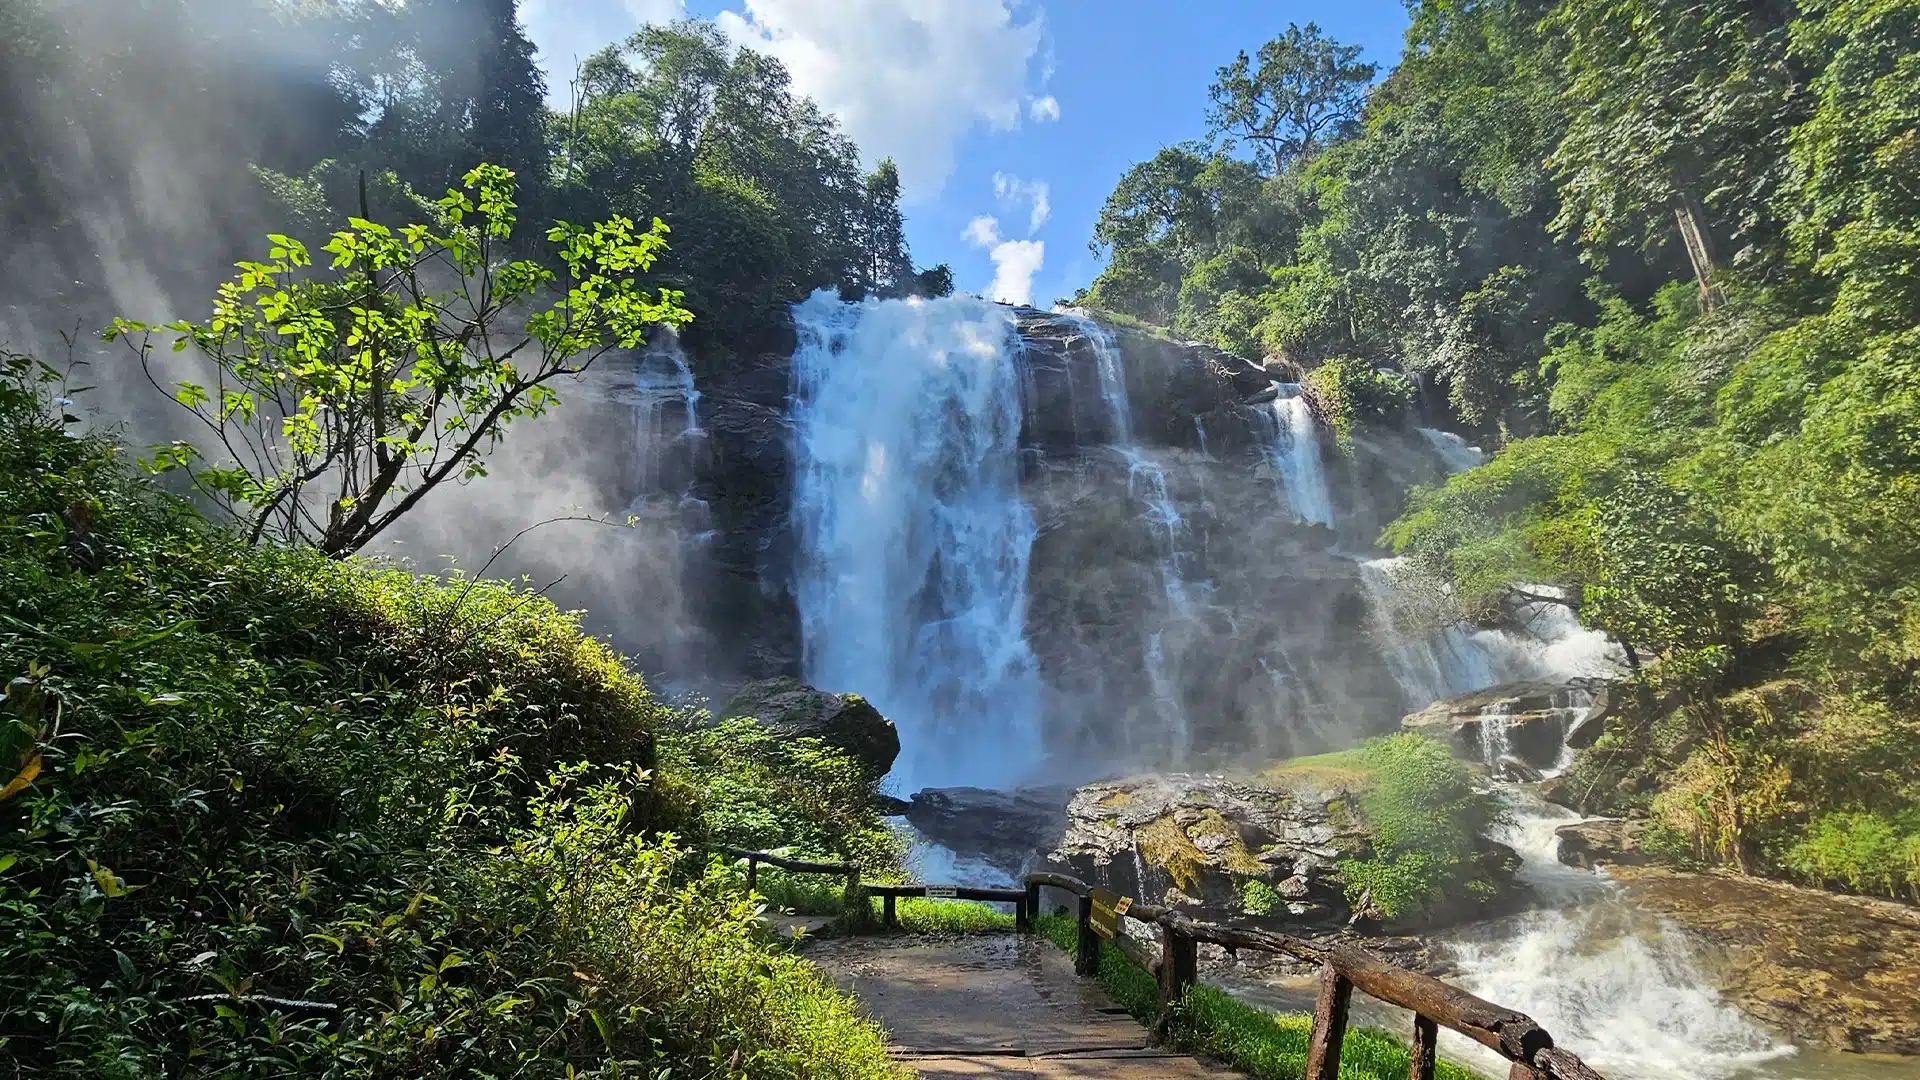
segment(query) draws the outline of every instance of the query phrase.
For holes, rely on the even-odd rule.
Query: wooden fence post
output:
[[[1415,1014],[1414,1036],[1410,1056],[1409,1080],[1434,1080],[1436,1066],[1438,1026],[1435,1021],[1423,1015]]]
[[[1098,973],[1101,957],[1102,939],[1092,928],[1092,896],[1079,896],[1077,907],[1077,933],[1075,953],[1075,968],[1077,975],[1092,976]]]
[[[1326,963],[1321,966],[1305,1076],[1305,1080],[1338,1080],[1340,1057],[1347,1023],[1352,984],[1332,963]]]
[[[886,927],[891,928],[896,925],[896,896],[890,892],[883,897],[883,922]]]
[[[1197,941],[1168,927],[1162,926],[1162,962],[1160,976],[1160,1007],[1162,1028],[1187,990],[1197,981]]]
[[[751,858],[747,858],[746,883],[747,889],[750,893],[756,891],[757,885],[757,861]]]
[[[1041,886],[1035,882],[1026,884],[1024,907],[1016,907],[1016,919],[1017,929],[1029,933],[1034,930],[1035,920],[1038,917],[1041,893]]]

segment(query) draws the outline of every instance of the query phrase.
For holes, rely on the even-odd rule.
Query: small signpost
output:
[[[952,899],[957,897],[957,889],[953,886],[927,886],[925,894],[928,899]]]
[[[1102,888],[1093,888],[1092,893],[1091,918],[1090,923],[1093,930],[1103,938],[1113,940],[1118,933],[1118,919],[1130,909],[1133,899]]]

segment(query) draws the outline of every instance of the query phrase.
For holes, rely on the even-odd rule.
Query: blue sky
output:
[[[522,0],[522,14],[560,100],[574,60],[641,23],[685,13],[718,19],[731,36],[784,59],[801,89],[838,115],[870,161],[892,155],[902,168],[909,239],[918,264],[950,263],[961,290],[1048,305],[1088,282],[1100,267],[1087,245],[1100,206],[1122,172],[1167,145],[1204,135],[1205,91],[1216,69],[1243,49],[1251,52],[1291,22],[1316,22],[1333,38],[1364,47],[1366,58],[1386,66],[1397,57],[1408,18],[1402,0],[1263,2],[1257,0],[578,0]]]

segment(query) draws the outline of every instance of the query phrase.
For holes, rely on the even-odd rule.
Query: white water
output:
[[[1289,507],[1299,520],[1334,526],[1334,513],[1323,466],[1318,435],[1312,411],[1295,384],[1276,383],[1277,396],[1268,403],[1266,414],[1271,424],[1269,454],[1282,482]]]
[[[1036,527],[1018,489],[1019,347],[1011,309],[969,297],[848,304],[823,291],[793,309],[799,338],[793,369],[795,477],[793,515],[799,549],[794,586],[802,623],[805,677],[814,686],[863,693],[899,727],[903,751],[892,775],[902,790],[961,784],[1009,788],[1041,760],[1040,687],[1034,658],[1025,639],[1028,561]]]
[[[1159,568],[1171,623],[1193,619],[1193,606],[1181,565],[1184,522],[1170,494],[1164,471],[1138,444],[1133,433],[1122,355],[1107,328],[1089,318],[1070,314],[1094,348],[1102,398],[1110,418],[1113,448],[1123,456],[1129,467],[1129,496],[1145,505],[1145,519],[1154,529],[1157,540],[1164,535]],[[1178,689],[1168,672],[1161,631],[1145,632],[1142,654],[1155,706],[1169,737],[1171,768],[1184,769],[1193,749],[1190,723]]]
[[[1497,922],[1451,944],[1458,967],[1456,981],[1478,996],[1520,1007],[1598,1071],[1615,1080],[1717,1080],[1794,1053],[1720,999],[1686,936],[1671,924],[1637,912],[1624,901],[1620,887],[1603,875],[1565,866],[1558,862],[1556,828],[1581,819],[1518,788],[1506,794],[1513,822],[1495,837],[1515,849],[1522,861],[1519,875],[1549,907]],[[1447,1033],[1442,1050],[1486,1069],[1504,1069],[1504,1063],[1484,1048]]]
[[[703,434],[699,426],[698,403],[700,398],[689,363],[676,333],[664,329],[635,359],[635,415],[639,481],[643,494],[661,494],[674,479],[688,446]]]
[[[1419,428],[1418,432],[1437,454],[1449,473],[1467,472],[1485,462],[1485,453],[1481,448],[1468,445],[1461,436],[1454,433],[1431,428]]]
[[[1451,598],[1443,593],[1424,597],[1406,581],[1406,563],[1401,557],[1360,561],[1360,579],[1371,603],[1376,641],[1409,709],[1419,709],[1432,702],[1510,682],[1533,680],[1562,682],[1581,677],[1609,677],[1620,670],[1620,651],[1600,632],[1581,627],[1575,614],[1562,604],[1528,603],[1517,612],[1515,629],[1471,629],[1452,621]],[[1544,587],[1528,587],[1546,596],[1553,591]]]

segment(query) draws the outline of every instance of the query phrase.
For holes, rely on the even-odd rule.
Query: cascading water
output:
[[[1793,1052],[1720,999],[1683,932],[1630,907],[1618,885],[1601,874],[1566,867],[1558,861],[1556,828],[1580,820],[1573,812],[1547,804],[1526,788],[1503,790],[1511,821],[1494,837],[1513,848],[1522,860],[1518,875],[1548,907],[1484,925],[1449,942],[1460,984],[1488,1000],[1516,1003],[1597,1070],[1618,1080],[1671,1080],[1732,1077]],[[1442,1039],[1445,1051],[1490,1069],[1506,1067],[1488,1051],[1450,1033]]]
[[[805,675],[815,686],[865,693],[901,730],[902,754],[893,775],[904,791],[934,785],[1010,786],[1041,761],[1039,675],[1025,636],[1028,562],[1036,526],[1018,488],[1020,349],[1011,309],[969,297],[845,303],[823,291],[793,309],[800,343],[794,357],[792,409],[796,466],[792,513],[801,551],[794,584],[802,625]]]
[[[654,493],[669,485],[680,447],[701,437],[697,405],[700,398],[688,360],[676,334],[666,329],[638,355],[635,362],[636,420],[636,439],[641,455],[639,478],[643,490]]]
[[[1467,444],[1463,438],[1455,433],[1425,427],[1417,429],[1420,435],[1436,453],[1449,473],[1456,473],[1468,471],[1484,463],[1485,455],[1481,449]]]
[[[1071,315],[1094,350],[1102,398],[1110,419],[1112,447],[1127,460],[1129,496],[1144,504],[1146,521],[1165,537],[1159,571],[1168,606],[1169,622],[1178,623],[1193,619],[1193,606],[1181,565],[1183,520],[1168,490],[1165,472],[1138,444],[1134,436],[1122,355],[1107,328],[1083,316]],[[1162,630],[1145,633],[1141,652],[1157,709],[1169,735],[1171,766],[1184,768],[1193,750],[1191,728],[1184,703],[1167,669]]]
[[[1264,413],[1269,429],[1268,453],[1281,480],[1289,507],[1298,519],[1330,526],[1335,524],[1332,502],[1324,471],[1315,421],[1310,407],[1295,384],[1275,383],[1276,395],[1268,404]]]

